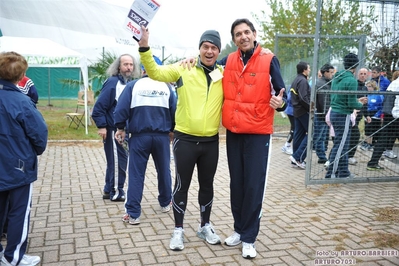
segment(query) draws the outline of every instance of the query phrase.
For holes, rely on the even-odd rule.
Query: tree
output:
[[[369,39],[368,48],[370,52],[370,62],[369,67],[377,65],[381,67],[385,71],[388,78],[391,79],[393,72],[399,67],[399,36],[397,27],[399,21],[397,14],[399,7],[391,3],[379,3],[382,12],[386,6],[386,11],[380,13],[384,14],[373,20],[373,29]],[[371,6],[374,10],[377,6]]]
[[[315,34],[316,22],[317,0],[265,0],[269,8],[265,8],[270,12],[261,11],[261,16],[255,16],[262,26],[261,32],[263,45],[271,49],[275,47],[275,34],[290,34],[294,35]],[[322,3],[321,18],[321,26],[320,35],[344,35],[348,36],[363,35],[369,35],[371,30],[370,21],[373,17],[369,10],[365,12],[359,9],[359,2],[355,1],[347,1],[337,0],[335,1],[325,1]],[[314,38],[308,38],[298,37],[296,38],[281,38],[278,42],[278,55],[279,59],[282,64],[292,61],[296,62],[313,56],[314,52],[313,46]],[[324,53],[328,55],[324,61],[329,61],[333,58],[340,58],[351,49],[357,48],[356,40],[328,38],[322,38],[319,44],[320,54]]]
[[[98,58],[97,62],[90,66],[89,69],[89,81],[92,87],[92,88],[95,92],[95,96],[97,96],[101,93],[102,85],[107,78],[108,78],[106,72],[108,68],[118,57],[115,53],[106,51],[102,54],[102,58]]]
[[[108,69],[109,65],[117,59],[117,55],[112,52],[105,51],[98,59],[95,63],[89,66],[88,78],[89,80],[89,86],[88,90],[92,90],[95,92],[94,96],[96,97],[100,94],[102,87],[103,82],[107,79],[106,69]],[[60,82],[72,88],[75,88],[83,85],[83,80],[66,79],[62,79]]]
[[[228,44],[226,44],[225,48],[221,50],[221,52],[218,57],[218,60],[222,59],[232,52],[234,52],[238,49],[237,48],[233,41],[229,41],[231,42]]]

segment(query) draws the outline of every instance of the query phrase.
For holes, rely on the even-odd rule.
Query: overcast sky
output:
[[[260,29],[251,13],[260,14],[259,10],[265,10],[266,7],[265,0],[230,0],[156,0],[161,6],[159,10],[148,27],[150,31],[150,44],[154,49],[158,44],[151,42],[151,36],[163,37],[167,39],[161,45],[165,45],[165,56],[173,51],[175,54],[178,48],[180,56],[185,56],[197,54],[199,38],[205,30],[212,29],[219,31],[222,41],[222,48],[231,41],[230,28],[233,21],[238,18],[248,18],[254,23],[257,30]],[[134,0],[103,0],[110,3],[126,7],[127,13]]]

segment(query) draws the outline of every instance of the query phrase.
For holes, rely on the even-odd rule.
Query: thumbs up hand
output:
[[[273,95],[270,101],[270,106],[274,109],[282,108],[285,103],[283,99],[284,91],[285,93],[285,88],[282,88],[279,93],[278,96],[275,96]]]

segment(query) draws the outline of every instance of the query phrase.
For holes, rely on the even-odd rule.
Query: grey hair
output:
[[[125,56],[129,56],[132,58],[133,62],[133,66],[132,79],[136,79],[141,77],[141,70],[139,60],[138,60],[133,56],[129,54],[122,54],[110,65],[106,71],[106,75],[109,77],[113,76],[117,76],[119,73],[119,69],[121,61],[121,57]]]

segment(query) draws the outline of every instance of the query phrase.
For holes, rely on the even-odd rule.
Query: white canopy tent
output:
[[[134,0],[123,0],[124,6],[114,5],[115,0],[0,0],[0,36],[7,37],[42,38],[49,40],[80,53],[78,62],[84,74],[85,90],[87,90],[87,66],[88,62],[97,60],[102,54],[104,50],[113,52],[117,54],[127,53],[137,55],[137,43],[123,26],[131,4]],[[158,13],[151,25],[151,47],[153,54],[161,58],[166,55],[192,56],[191,47],[181,47],[179,38],[184,38],[192,31],[187,31],[179,36],[175,36],[168,30],[175,27],[176,21],[171,16],[176,10],[167,10],[165,5]],[[46,49],[39,45],[33,45],[29,42],[13,42],[21,45],[20,53],[24,55],[42,58],[56,56],[49,53],[58,49]],[[162,12],[169,19],[161,21]],[[16,46],[11,47],[6,49],[16,50]],[[197,38],[193,43],[196,47]],[[34,62],[30,61],[31,65],[39,61]],[[85,108],[87,114],[87,104]],[[198,36],[199,32],[194,34]],[[60,54],[59,58],[64,56]]]
[[[27,59],[29,66],[51,67],[62,66],[75,66],[80,68],[82,75],[84,85],[85,95],[87,94],[88,84],[88,73],[87,58],[83,55],[48,39],[40,38],[12,37],[3,36],[0,39],[0,52],[7,51],[14,51],[21,54]],[[88,114],[87,97],[85,97],[85,116],[86,134],[88,134],[87,123],[88,119],[87,114]]]
[[[45,38],[52,40],[64,46],[79,52],[85,54],[89,61],[94,61],[101,55],[103,48],[121,53],[137,54],[137,43],[128,31],[124,29],[124,22],[133,0],[124,0],[125,6],[120,6],[113,4],[114,0],[0,0],[0,31],[5,36]],[[191,55],[191,47],[182,47],[179,38],[184,38],[185,35],[174,37],[169,28],[176,23],[174,19],[165,21],[161,20],[162,14],[170,16],[167,5],[161,8],[150,25],[151,29],[151,47],[155,55],[162,57],[162,51],[167,55],[172,54],[181,56],[186,55]],[[197,37],[193,44],[196,49]],[[170,0],[164,0],[165,4]]]

